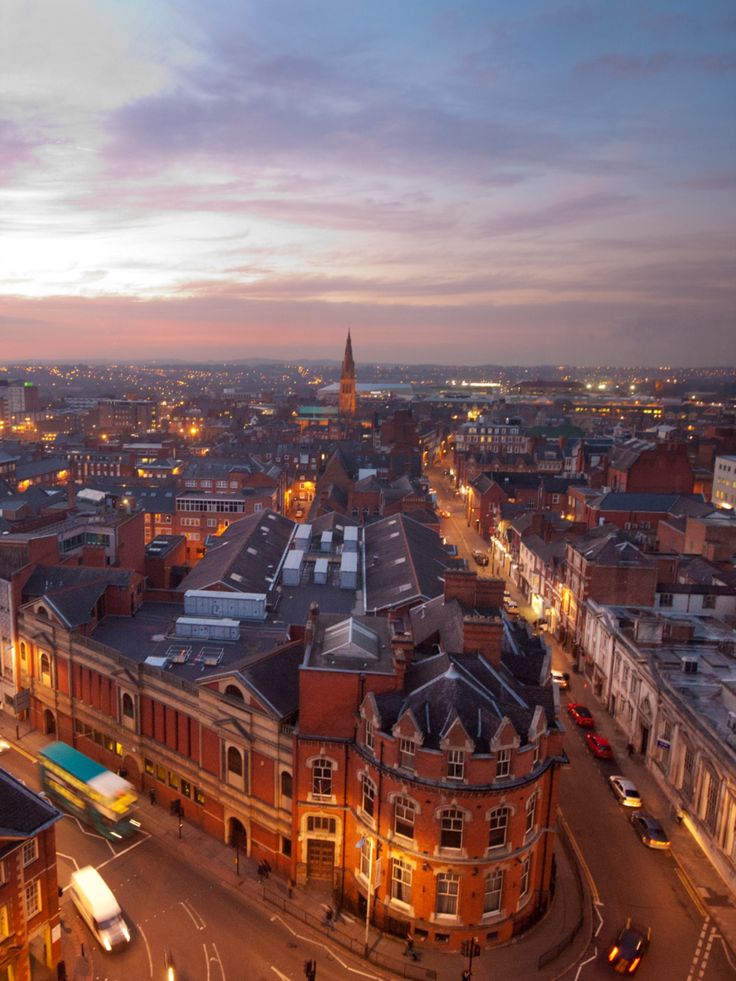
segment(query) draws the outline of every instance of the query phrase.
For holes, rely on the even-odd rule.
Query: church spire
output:
[[[341,372],[339,399],[339,412],[341,416],[355,416],[356,406],[357,401],[356,394],[355,365],[353,357],[352,346],[350,331],[348,332]]]

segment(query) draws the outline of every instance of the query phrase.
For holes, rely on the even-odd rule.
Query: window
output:
[[[416,745],[415,740],[401,737],[399,748],[399,766],[414,770]]]
[[[153,775],[154,773],[154,765],[152,761],[148,758],[144,758],[144,770],[146,774]]]
[[[452,873],[442,873],[437,876],[436,909],[436,913],[448,915],[457,915],[459,889],[459,877]]]
[[[22,862],[24,867],[28,866],[38,858],[38,840],[34,838],[24,843],[22,851]]]
[[[281,851],[283,855],[287,857],[291,857],[292,851],[292,843],[291,838],[286,836],[281,836]]]
[[[365,720],[365,746],[372,754],[374,750],[374,727],[373,722],[369,720]]]
[[[7,904],[0,906],[0,942],[10,936],[10,922],[8,908]]]
[[[366,879],[370,881],[372,874],[372,858],[373,846],[370,839],[366,836],[362,840],[360,856],[360,872]]]
[[[541,752],[540,741],[539,739],[536,739],[533,744],[532,768],[536,768],[539,764]]]
[[[510,814],[510,809],[504,806],[496,809],[490,813],[489,832],[489,848],[492,849],[505,847],[507,838],[508,825]]]
[[[241,777],[243,776],[243,761],[240,751],[235,747],[229,747],[227,751],[227,769],[229,774]]]
[[[447,779],[460,780],[464,779],[464,774],[465,752],[458,749],[449,749],[447,756]]]
[[[366,815],[372,818],[374,817],[375,807],[376,786],[371,779],[364,775],[362,778],[362,809]]]
[[[484,914],[495,913],[500,912],[502,904],[503,880],[504,875],[503,870],[499,869],[486,874],[484,881],[484,899],[483,910]]]
[[[535,828],[536,820],[537,794],[532,794],[532,796],[528,799],[525,810],[526,814],[525,835],[529,835]]]
[[[312,795],[322,797],[330,797],[332,794],[332,762],[324,758],[320,758],[314,762],[312,769]]]
[[[42,909],[41,898],[41,883],[40,878],[36,878],[25,886],[24,896],[26,919],[29,919],[37,914]]]
[[[392,862],[391,873],[391,898],[407,904],[411,904],[412,869],[407,863],[400,859],[394,858]]]
[[[394,831],[396,835],[400,835],[406,838],[414,839],[415,805],[409,798],[403,797],[397,797],[394,806]]]
[[[179,778],[177,774],[172,771],[169,771],[168,776],[168,781],[169,787],[175,790],[179,790]]]
[[[511,749],[500,749],[497,754],[496,775],[497,778],[507,777],[510,773],[511,753]]]
[[[182,778],[180,782],[180,793],[187,798],[191,798],[191,786],[190,782]]]
[[[165,767],[160,764],[156,764],[156,776],[157,780],[165,783],[167,780],[167,772]]]
[[[671,608],[673,605],[673,594],[669,593],[661,593],[660,596],[660,607],[664,607]]]
[[[531,857],[527,855],[522,862],[520,884],[519,897],[521,899],[526,896],[529,890]]]
[[[235,699],[241,702],[245,700],[242,692],[240,688],[236,685],[228,684],[224,692],[225,696]]]
[[[715,594],[703,594],[702,607],[704,609],[715,609],[716,605],[716,598]]]
[[[205,801],[205,796],[203,791],[199,788],[195,786],[194,789],[194,802],[202,806],[204,805]]]
[[[336,819],[318,815],[311,815],[307,817],[307,830],[310,832],[321,832],[335,835],[336,831]]]
[[[463,815],[460,810],[453,808],[444,810],[441,814],[440,823],[440,847],[458,849],[462,848],[463,824]]]
[[[132,696],[127,693],[123,693],[122,700],[122,713],[125,718],[134,719],[134,704]]]
[[[281,774],[281,796],[284,798],[291,799],[293,791],[292,790],[293,783],[292,776],[288,771],[283,771]]]
[[[47,686],[51,686],[51,663],[48,653],[42,652],[40,656],[40,670],[42,683]]]

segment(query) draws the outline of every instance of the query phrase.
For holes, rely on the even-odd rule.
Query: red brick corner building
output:
[[[313,608],[306,631],[304,660],[300,674],[300,722],[295,749],[294,872],[297,881],[330,879],[340,902],[365,917],[367,902],[374,927],[456,949],[473,935],[486,944],[503,943],[530,926],[548,907],[553,871],[553,827],[556,815],[559,765],[564,762],[557,693],[548,683],[549,659],[540,643],[523,648],[501,616],[503,581],[477,578],[474,573],[447,570],[444,595],[390,619],[321,615]]]

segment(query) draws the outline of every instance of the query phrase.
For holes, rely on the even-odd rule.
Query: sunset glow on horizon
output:
[[[349,326],[363,361],[540,364],[714,364],[734,362],[734,229],[736,225],[736,15],[730,2],[516,2],[450,4],[426,0],[369,4],[139,0],[4,0],[0,34],[5,96],[0,121],[0,326],[4,359],[338,358]]]

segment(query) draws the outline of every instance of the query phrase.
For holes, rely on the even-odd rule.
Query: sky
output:
[[[1,0],[0,19],[0,360],[9,361],[99,359],[340,358],[350,328],[357,362],[472,364],[730,365],[736,363],[736,0],[538,0],[370,0]]]

